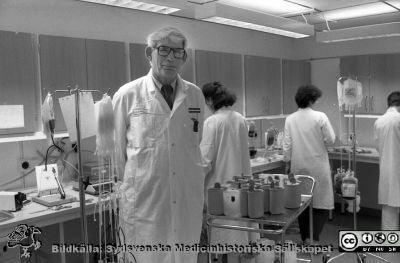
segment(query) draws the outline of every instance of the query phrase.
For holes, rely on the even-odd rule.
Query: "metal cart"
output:
[[[296,175],[296,179],[301,182],[301,207],[294,209],[289,209],[285,208],[284,214],[274,215],[267,213],[262,218],[254,219],[246,217],[238,217],[218,216],[207,214],[207,221],[208,243],[211,239],[211,227],[253,232],[280,235],[281,237],[282,244],[284,244],[285,238],[285,234],[290,225],[291,225],[304,210],[312,204],[313,194],[315,184],[315,180],[311,176],[303,175]],[[246,222],[260,224],[259,228],[246,227],[231,225],[227,225],[212,222],[216,219],[222,219],[231,220],[239,222]],[[313,216],[312,209],[309,209],[310,225],[310,236],[311,244],[313,244]],[[312,262],[313,258],[313,254],[310,254],[310,259],[297,259],[306,262]],[[274,226],[274,229],[264,229],[264,226]],[[211,252],[208,256],[209,263],[211,263]],[[283,261],[283,252],[280,256],[282,263]]]

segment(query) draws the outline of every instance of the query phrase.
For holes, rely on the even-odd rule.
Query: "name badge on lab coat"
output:
[[[193,122],[193,132],[198,132],[198,125],[199,123],[198,118],[198,114],[202,112],[201,111],[200,108],[190,107],[189,106],[188,111],[191,117],[191,119]]]

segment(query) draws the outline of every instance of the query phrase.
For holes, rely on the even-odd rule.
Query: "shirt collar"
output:
[[[160,92],[163,85],[155,78],[153,74],[151,74],[152,78],[153,81],[158,90],[160,90]],[[173,89],[174,93],[175,92],[177,83],[177,80],[176,79],[170,84]]]

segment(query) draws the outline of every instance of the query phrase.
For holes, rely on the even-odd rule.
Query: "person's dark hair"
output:
[[[390,93],[387,99],[387,101],[388,107],[395,106],[400,106],[400,93],[399,91],[395,91],[395,92]]]
[[[304,85],[306,86],[301,86],[299,87],[295,96],[295,101],[299,108],[306,108],[310,106],[311,104],[315,103],[316,100],[322,96],[322,92],[320,89],[313,85]]]
[[[225,106],[232,106],[236,101],[236,95],[234,94],[223,86],[220,82],[214,81],[216,82],[211,82],[204,85],[203,84],[202,91],[204,96],[206,100],[210,100],[212,104],[212,108],[216,111],[221,108]]]

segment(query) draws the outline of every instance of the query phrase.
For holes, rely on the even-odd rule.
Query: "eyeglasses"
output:
[[[155,48],[157,49],[159,55],[165,57],[167,57],[171,52],[172,50],[174,58],[178,59],[182,59],[185,57],[186,53],[185,49],[181,48],[173,48],[166,46],[160,46]]]

